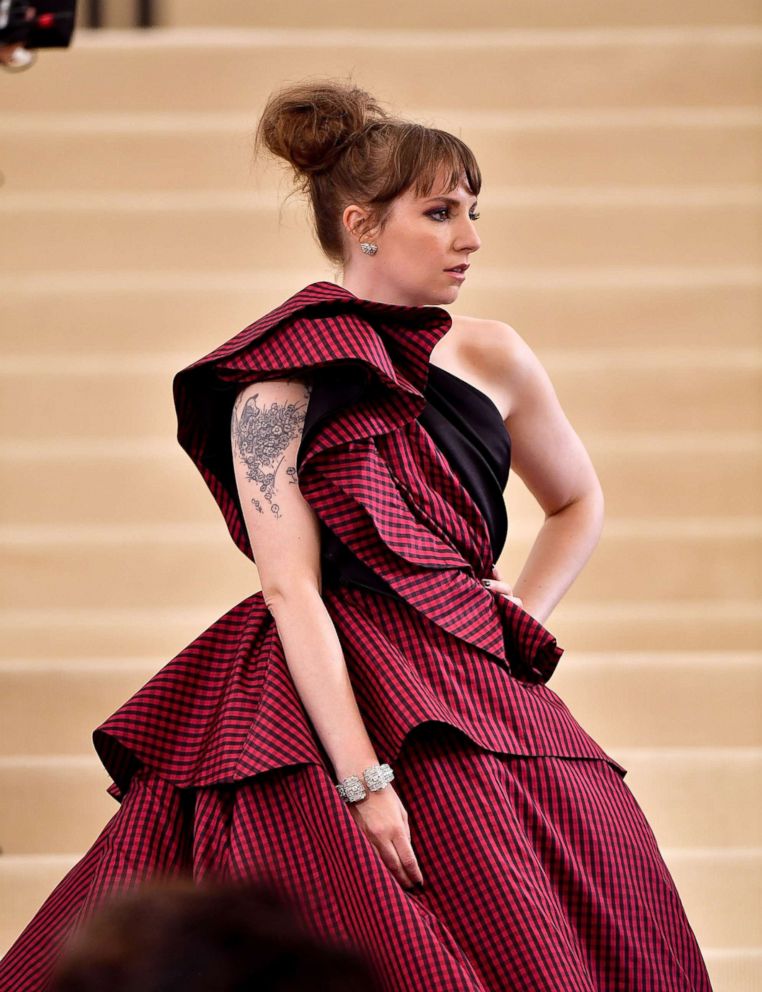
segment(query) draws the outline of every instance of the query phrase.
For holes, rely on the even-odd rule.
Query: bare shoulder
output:
[[[542,368],[531,348],[515,328],[506,322],[494,319],[458,315],[453,317],[452,329],[442,340],[449,339],[449,351],[442,350],[451,364],[448,369],[461,375],[492,398],[506,421],[518,401],[521,388],[528,376]]]
[[[463,369],[489,395],[495,398],[511,436],[512,447],[511,470],[521,478],[547,515],[553,514],[577,499],[592,495],[599,499],[602,492],[593,464],[581,440],[566,416],[549,375],[531,348],[515,328],[503,321],[471,318],[457,318],[457,348],[452,352],[458,355]]]

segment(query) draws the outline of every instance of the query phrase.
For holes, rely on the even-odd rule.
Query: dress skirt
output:
[[[230,447],[231,410],[240,385],[305,370],[314,381],[296,465],[301,493],[318,517],[325,540],[322,597],[336,632],[360,712],[379,761],[391,764],[425,882],[418,892],[401,887],[338,794],[333,770],[294,684],[277,628],[260,591],[246,598],[209,626],[93,732],[120,807],[92,846],[50,895],[0,964],[0,992],[43,992],[64,938],[114,892],[160,876],[270,884],[317,937],[350,945],[363,954],[386,992],[712,992],[702,956],[652,831],[624,779],[626,772],[584,729],[548,684],[563,651],[552,634],[525,609],[483,587],[506,537],[503,491],[509,467],[509,435],[492,399],[450,373],[430,371],[430,352],[453,323],[443,308],[399,306],[361,299],[323,280],[310,286],[174,377],[179,440],[208,484],[238,548],[254,562],[235,482]]]
[[[366,957],[386,992],[712,992],[707,971],[672,878],[642,810],[620,774],[605,759],[508,755],[483,749],[455,727],[431,721],[411,732],[395,764],[393,785],[408,813],[411,842],[422,872],[424,887],[411,890],[401,887],[338,795],[332,777],[315,764],[281,768],[226,786],[180,790],[145,767],[136,772],[118,810],[90,849],[53,891],[0,965],[2,992],[42,992],[63,939],[112,893],[158,876],[239,881],[272,883],[307,927],[324,939],[355,946]]]

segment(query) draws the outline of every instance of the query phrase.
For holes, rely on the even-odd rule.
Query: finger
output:
[[[400,884],[405,888],[410,887],[411,883],[403,866],[398,852],[396,847],[392,840],[384,843],[379,843],[377,849],[385,865]]]
[[[422,873],[416,857],[408,838],[398,836],[394,841],[396,851],[399,858],[401,867],[407,877],[409,886],[421,883],[423,879]]]
[[[487,579],[482,581],[483,584],[487,589],[495,594],[503,594],[510,595],[512,592],[512,587],[507,582]]]

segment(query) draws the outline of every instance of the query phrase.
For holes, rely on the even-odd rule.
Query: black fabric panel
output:
[[[499,556],[507,538],[508,522],[503,493],[509,475],[511,452],[510,437],[497,408],[488,396],[469,383],[437,366],[430,365],[425,394],[427,404],[417,419],[445,457],[481,510],[487,523],[495,562]],[[341,414],[343,408],[367,395],[368,383],[360,364],[348,362],[331,364],[313,371],[311,396],[303,432],[300,455],[315,431],[327,419]],[[321,569],[324,582],[349,582],[398,599],[397,593],[384,580],[350,552],[334,533],[321,524]]]

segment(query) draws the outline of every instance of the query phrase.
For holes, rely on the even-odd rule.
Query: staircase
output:
[[[762,553],[762,4],[748,0],[607,4],[594,0],[495,3],[412,5],[291,3],[286,10],[229,0],[210,5],[200,0],[165,0],[156,31],[79,31],[69,51],[42,51],[33,70],[1,78],[0,301],[0,461],[4,509],[0,529],[4,557],[0,663],[0,953],[116,810],[89,739],[92,729],[218,616],[259,587],[255,568],[236,549],[202,479],[175,441],[172,375],[314,279],[338,280],[317,249],[299,198],[284,205],[288,178],[273,162],[250,163],[250,139],[266,96],[279,84],[314,75],[351,76],[397,112],[456,132],[474,148],[484,173],[479,226],[483,244],[453,312],[506,320],[536,349],[598,470],[608,503],[604,534],[592,558],[547,624],[566,651],[551,684],[593,736],[630,770],[626,780],[649,818],[707,960],[716,992],[747,992],[762,987]],[[506,488],[511,527],[500,573],[515,579],[543,517],[517,476]]]

